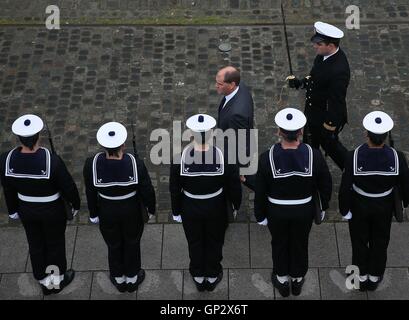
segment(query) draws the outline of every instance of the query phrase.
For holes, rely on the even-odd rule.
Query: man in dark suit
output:
[[[249,145],[254,141],[251,137],[251,129],[253,129],[254,115],[253,99],[249,90],[244,83],[240,81],[240,72],[232,66],[228,66],[219,70],[216,76],[216,88],[218,93],[224,96],[219,106],[218,113],[218,119],[217,124],[219,129],[225,131],[229,129],[233,129],[236,135],[236,160],[240,168],[245,168],[249,166],[249,160],[244,163],[241,161],[244,157],[239,157],[239,154],[244,155],[248,158],[252,156],[250,153],[252,150]],[[252,190],[254,190],[255,184],[255,175],[243,175],[241,171],[240,181],[245,185]],[[246,134],[246,141],[245,145],[239,144],[238,133],[240,129],[244,129]],[[232,156],[231,152],[227,152],[228,156]]]
[[[306,95],[305,114],[307,118],[306,137],[307,141],[312,147],[317,148],[321,145],[324,150],[333,160],[341,170],[344,168],[344,163],[347,150],[338,140],[338,135],[347,121],[346,94],[350,79],[350,70],[348,61],[344,52],[339,46],[340,40],[344,34],[342,31],[334,26],[321,22],[316,22],[314,25],[316,32],[311,41],[317,54],[313,66],[309,75],[303,79],[298,79],[292,75],[287,78],[290,87],[306,89]]]

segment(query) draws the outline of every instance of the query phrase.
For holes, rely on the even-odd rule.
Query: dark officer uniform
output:
[[[408,168],[405,157],[402,153],[386,145],[377,148],[371,147],[365,143],[348,154],[345,165],[345,170],[343,174],[339,194],[339,201],[340,213],[348,219],[352,246],[352,264],[359,267],[361,279],[361,289],[375,290],[382,279],[385,270],[387,258],[387,250],[389,242],[392,216],[394,208],[393,188],[398,187],[405,207],[409,199],[409,177]],[[367,130],[375,131],[379,125],[377,132],[385,133],[392,129],[393,123],[388,115],[378,110],[365,116],[364,125]],[[378,118],[379,124],[371,121]],[[389,121],[390,125],[385,124]],[[385,125],[384,129],[380,127]]]
[[[62,159],[57,155],[51,153],[48,149],[41,147],[34,153],[21,153],[22,148],[18,147],[1,155],[0,160],[0,175],[8,211],[10,216],[18,213],[25,230],[29,246],[30,257],[34,276],[42,285],[43,292],[47,294],[57,292],[56,290],[49,291],[45,287],[51,283],[42,282],[48,277],[47,266],[57,266],[60,278],[55,285],[60,283],[59,281],[63,280],[61,290],[67,281],[71,281],[74,275],[73,270],[69,270],[70,275],[66,275],[67,267],[65,244],[65,234],[67,215],[63,199],[70,203],[77,212],[80,207],[80,197],[76,186]],[[13,126],[13,132],[20,135],[20,129],[15,130],[15,126],[19,127],[19,122],[23,121],[28,131],[33,126],[39,126],[26,137],[35,135],[44,127],[41,119],[33,115],[25,115],[16,120]],[[65,279],[60,279],[64,275]]]
[[[201,292],[205,289],[212,291],[222,277],[222,252],[227,221],[226,204],[226,196],[230,199],[235,209],[239,209],[241,202],[241,187],[238,166],[227,164],[220,149],[211,145],[208,151],[198,151],[190,144],[183,150],[181,162],[171,166],[170,181],[170,187],[173,215],[181,218],[188,243],[190,260],[190,273],[194,278],[210,278],[195,283]],[[203,131],[207,131],[214,127],[216,121],[208,115],[198,115],[190,118],[195,120],[199,117],[205,125]],[[198,130],[194,124],[190,126],[188,121],[188,127],[193,130]],[[210,283],[215,278],[216,282]]]
[[[283,296],[289,295],[287,280],[278,285],[276,277],[293,278],[293,294],[297,295],[294,289],[295,285],[300,284],[294,282],[295,277],[302,281],[308,270],[308,239],[315,211],[312,195],[318,190],[321,201],[321,210],[327,209],[332,189],[332,179],[325,160],[319,150],[313,149],[307,144],[302,143],[295,149],[284,149],[280,142],[271,147],[269,151],[262,153],[259,159],[258,171],[256,176],[255,209],[256,220],[260,224],[267,222],[272,238],[271,242],[272,248],[273,270],[272,281],[279,289]],[[287,123],[281,119],[283,115],[292,115],[290,122],[305,118],[301,111],[290,107],[279,112],[276,117],[276,123],[281,128],[286,128]],[[293,130],[299,130],[306,123],[303,121]],[[281,287],[283,283],[287,288]]]
[[[306,135],[311,146],[318,149],[321,145],[325,151],[333,160],[339,168],[343,169],[343,165],[347,149],[338,141],[338,135],[347,121],[346,95],[350,79],[350,67],[346,55],[342,49],[339,47],[337,52],[324,60],[324,56],[318,55],[316,57],[309,75],[299,82],[299,87],[306,89],[306,93],[305,114],[307,118]],[[342,37],[332,30],[336,28],[323,23],[315,23],[317,33],[312,39],[313,43],[325,40]],[[323,127],[324,123],[332,127],[337,129],[333,132]],[[342,31],[338,30],[343,36]]]
[[[124,153],[122,159],[107,159],[105,151],[87,159],[83,171],[89,210],[91,219],[99,218],[100,228],[103,237],[108,247],[108,257],[111,280],[120,291],[135,291],[137,287],[144,278],[144,271],[141,267],[140,240],[143,232],[144,226],[140,203],[142,201],[143,205],[148,208],[148,212],[153,215],[155,211],[155,193],[148,173],[143,161],[131,154]],[[115,132],[117,137],[123,129],[124,137],[116,147],[123,145],[126,139],[126,129],[118,123],[112,127],[110,122],[101,127],[99,132]],[[99,137],[98,141],[102,145],[106,143]],[[131,281],[136,275],[137,281]],[[118,277],[117,281],[113,280]]]

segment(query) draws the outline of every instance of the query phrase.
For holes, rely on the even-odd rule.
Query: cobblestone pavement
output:
[[[81,215],[67,229],[76,244],[73,262],[87,286],[78,297],[116,296],[107,283],[105,256],[94,262],[86,261],[81,237],[90,242],[92,238],[84,232],[89,229],[98,238],[97,228],[89,226],[82,175],[82,167],[86,158],[98,150],[95,134],[99,126],[105,122],[115,120],[128,125],[135,123],[138,153],[144,157],[157,192],[158,206],[157,221],[147,227],[146,244],[156,246],[162,255],[145,267],[151,270],[152,284],[159,279],[167,279],[170,288],[175,285],[184,299],[198,297],[187,277],[185,259],[176,267],[170,259],[176,250],[166,249],[173,241],[158,241],[171,232],[177,232],[181,246],[186,246],[180,227],[170,223],[170,199],[168,189],[168,165],[152,165],[149,155],[155,142],[149,141],[151,130],[158,128],[171,129],[173,120],[183,121],[193,113],[204,112],[216,116],[219,99],[214,86],[215,72],[222,66],[232,64],[242,69],[242,78],[251,88],[254,95],[256,126],[259,130],[259,152],[265,151],[275,140],[274,114],[285,105],[303,104],[304,92],[290,91],[283,85],[288,69],[278,1],[236,0],[206,1],[55,1],[62,7],[62,20],[71,23],[51,32],[41,25],[24,26],[23,23],[41,24],[47,1],[0,0],[0,57],[0,152],[6,151],[17,142],[10,130],[12,122],[23,113],[33,112],[45,118],[53,133],[57,152],[64,158],[80,189],[83,202]],[[409,26],[407,1],[355,1],[361,8],[362,23],[360,30],[347,30],[342,45],[348,56],[351,67],[351,82],[348,92],[349,123],[341,134],[342,141],[352,149],[363,141],[362,119],[367,112],[378,109],[388,112],[397,123],[394,132],[395,144],[408,155],[409,147],[407,122],[409,109]],[[314,20],[337,21],[344,27],[346,1],[286,1],[289,37],[295,74],[302,76],[308,72],[314,56],[309,40]],[[262,281],[268,281],[270,264],[268,250],[264,253],[264,263],[254,264],[251,238],[260,236],[255,224],[245,222],[254,221],[252,210],[253,194],[245,190],[243,207],[232,230],[245,228],[248,232],[247,246],[249,261],[227,266],[226,283],[220,287],[220,298],[246,299],[237,279],[242,276],[249,277],[257,290],[255,297],[274,298],[274,291]],[[25,283],[17,294],[24,298],[41,296],[25,285],[32,280],[27,264],[27,254],[24,234],[19,222],[10,222],[7,216],[2,192],[0,192],[0,240],[0,285],[0,297],[16,283]],[[342,268],[340,250],[328,254],[338,253],[338,260],[328,264],[320,262],[326,254],[320,255],[310,274],[314,288],[308,297],[325,298],[332,292],[326,280],[338,277],[331,268]],[[345,223],[332,224],[340,220],[337,210],[337,191],[339,186],[340,172],[328,157],[334,180],[333,200],[325,224],[316,230],[322,236],[319,230],[334,229],[334,240],[338,237],[338,227],[346,232]],[[398,255],[390,266],[391,279],[407,289],[409,258],[401,260]],[[8,256],[12,243],[5,240],[16,235],[25,256],[16,257]],[[200,24],[183,26],[137,25],[143,16],[148,24],[185,23]],[[221,53],[217,47],[222,41],[232,44],[231,53]],[[168,294],[154,288],[153,284],[144,296]],[[391,243],[391,250],[403,250],[400,241]],[[405,223],[399,226],[403,240],[407,227]],[[230,22],[249,23],[229,26],[221,24]],[[163,18],[173,14],[177,17],[171,21]],[[398,293],[385,288],[393,296]],[[96,263],[92,269],[87,263]],[[399,283],[400,276],[407,280]],[[209,20],[200,20],[205,15]],[[105,254],[103,245],[100,254]]]

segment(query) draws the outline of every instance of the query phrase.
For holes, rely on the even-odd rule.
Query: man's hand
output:
[[[90,221],[94,224],[98,224],[99,222],[99,217],[95,217],[95,218],[90,217]]]
[[[72,208],[72,214],[73,218],[78,214],[79,210],[74,210],[76,209]]]
[[[149,213],[148,215],[149,221],[152,221],[154,219],[154,215]]]
[[[343,215],[343,219],[348,220],[352,219],[352,213],[350,210],[344,217]]]
[[[292,88],[299,89],[301,87],[302,83],[302,81],[297,78],[293,75],[289,75],[286,79],[287,82],[288,80],[289,87]]]
[[[247,180],[246,179],[244,175],[240,175],[240,179],[241,183],[243,183]]]
[[[268,221],[266,217],[263,221],[259,222],[256,222],[260,225],[265,226],[268,224]]]
[[[321,211],[321,223],[324,219],[325,217],[325,211]]]
[[[324,128],[329,131],[334,131],[336,130],[336,126],[332,126],[324,122],[323,125]]]
[[[180,223],[182,223],[182,219],[181,215],[177,215],[177,216],[174,215],[172,216],[174,221]]]
[[[9,218],[13,220],[18,220],[19,218],[19,216],[17,212],[16,212],[13,214],[9,215]]]

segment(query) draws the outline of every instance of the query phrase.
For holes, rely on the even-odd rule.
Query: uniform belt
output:
[[[132,197],[136,195],[136,191],[134,191],[130,193],[122,196],[108,196],[101,194],[103,193],[98,193],[102,198],[110,200],[124,200]]]
[[[310,196],[310,197],[302,199],[290,200],[284,200],[268,197],[268,199],[271,203],[281,205],[296,205],[305,204],[311,201],[312,200],[312,196]]]
[[[387,196],[392,193],[393,189],[393,188],[382,193],[375,193],[377,194],[372,193],[368,193],[364,191],[358,187],[354,184],[353,184],[352,188],[353,186],[354,191],[363,196],[364,196],[372,198],[378,198]]]
[[[210,194],[196,195],[190,193],[184,190],[183,191],[184,194],[190,198],[197,199],[201,199],[201,200],[205,199],[209,199],[215,197],[219,195],[223,192],[223,188],[220,188],[219,190],[215,192]]]
[[[18,198],[23,201],[27,202],[42,203],[51,202],[56,200],[61,197],[60,193],[57,193],[53,195],[49,196],[44,196],[40,197],[36,196],[28,196],[18,193]]]

